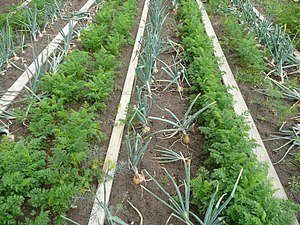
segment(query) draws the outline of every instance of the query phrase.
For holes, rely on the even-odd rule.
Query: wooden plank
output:
[[[215,56],[220,60],[218,60],[219,68],[223,73],[222,79],[225,85],[229,87],[228,92],[233,96],[234,102],[234,111],[239,115],[245,115],[246,120],[251,129],[248,132],[250,138],[255,140],[259,145],[259,146],[253,149],[254,152],[257,156],[258,160],[262,162],[267,163],[268,167],[268,177],[271,179],[273,187],[276,190],[275,197],[283,199],[287,199],[287,196],[280,181],[273,165],[266,149],[255,124],[253,119],[250,113],[243,97],[236,82],[232,72],[224,54],[209,18],[203,4],[200,0],[196,0],[199,6],[199,9],[202,15],[202,19],[204,24],[207,35],[211,38],[213,42],[214,52]],[[297,219],[294,225],[299,225]]]
[[[36,72],[39,66],[43,65],[51,54],[58,48],[60,43],[63,42],[64,39],[62,34],[67,35],[71,32],[78,22],[78,20],[70,20],[61,31],[61,32],[54,37],[54,38],[42,52],[37,56],[36,61],[33,61],[29,66],[13,84],[1,98],[0,101],[0,115],[4,112],[23,89]],[[85,4],[78,12],[79,13],[83,13],[88,11],[90,7],[94,4],[95,0],[88,0]]]
[[[151,0],[146,0],[143,8],[142,15],[140,21],[139,26],[134,45],[125,81],[116,117],[107,152],[105,162],[117,163],[122,140],[125,125],[121,122],[126,119],[126,110],[130,102],[134,82],[135,78],[135,72],[138,65],[138,60],[140,52],[141,46],[141,40],[143,36],[146,24],[147,17],[150,1]],[[99,203],[104,202],[104,187],[102,183],[98,187],[95,198],[93,207],[89,221],[88,225],[103,225],[105,218],[105,214]],[[114,176],[110,180],[105,183],[106,189],[106,203],[108,203],[110,196],[112,188]]]

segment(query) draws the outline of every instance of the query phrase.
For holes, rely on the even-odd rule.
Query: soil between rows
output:
[[[136,211],[126,201],[130,201],[139,211],[143,215],[144,225],[164,225],[172,212],[168,207],[164,205],[140,187],[132,183],[133,175],[129,169],[116,174],[114,181],[109,205],[116,210],[118,216],[124,220],[127,224],[140,224],[140,218]],[[181,180],[185,178],[184,168],[182,162],[178,162],[166,164],[160,164],[153,159],[159,154],[154,150],[160,147],[168,148],[178,153],[182,152],[185,157],[191,157],[191,178],[194,178],[198,169],[206,158],[201,152],[201,147],[204,143],[204,139],[200,134],[196,128],[190,134],[191,143],[188,147],[183,145],[179,134],[170,139],[162,139],[164,134],[155,134],[144,156],[140,162],[139,167],[140,171],[145,170],[158,180],[165,189],[169,191],[171,195],[177,195],[171,182],[163,171],[163,166],[175,179],[179,185]],[[183,95],[185,99],[181,99],[176,89],[176,85],[172,87],[165,92],[161,92],[166,85],[161,83],[153,89],[154,104],[149,116],[153,116],[173,120],[173,118],[161,109],[168,108],[180,119],[189,107],[188,93],[184,91]],[[171,10],[168,10],[168,15],[164,25],[164,29],[167,33],[164,42],[168,39],[178,42],[174,25],[177,24],[173,17]],[[157,131],[171,127],[165,123],[160,121],[152,120],[150,123],[151,132],[155,133]],[[153,181],[149,180],[143,183],[145,187],[164,199],[164,197]],[[125,130],[119,156],[119,162],[127,162],[127,154],[124,142],[126,133],[126,127]],[[172,63],[172,56],[174,53],[163,52],[158,58],[171,66]],[[158,73],[154,75],[157,80],[162,79],[168,79],[167,75],[163,72],[161,63],[158,63]],[[172,218],[168,224],[179,225],[183,223],[177,219]],[[131,106],[137,104],[135,93],[132,97]],[[141,81],[137,78],[137,84],[141,86]],[[197,214],[197,209],[194,210]]]
[[[47,34],[43,34],[43,37],[37,37],[37,41],[34,42],[30,33],[28,32],[25,38],[25,45],[29,47],[24,49],[24,53],[17,55],[21,58],[13,63],[23,70],[21,71],[13,66],[7,69],[5,74],[0,76],[0,98],[4,94],[19,77],[25,70],[25,65],[29,66],[33,61],[35,57],[34,55],[39,55],[44,49],[60,31],[68,22],[68,21],[60,19],[50,28],[48,27],[46,30]],[[86,0],[71,0],[72,5],[69,8],[70,11],[78,11],[86,2]]]
[[[238,85],[256,125],[262,139],[263,140],[270,138],[270,134],[278,131],[280,125],[280,115],[276,114],[269,104],[272,99],[268,98],[268,96],[262,94],[257,91],[258,87],[252,84],[247,83],[243,82],[237,80]],[[285,163],[284,162],[274,165],[276,171],[289,199],[290,199],[299,204],[300,202],[300,192],[294,194],[291,190],[291,177],[293,176],[300,177],[300,172],[299,168],[295,165],[291,163]],[[209,15],[213,26],[221,44],[228,62],[233,73],[235,77],[239,70],[239,65],[234,64],[233,58],[236,54],[222,45],[222,40],[224,29],[224,27],[222,27],[223,19],[222,17],[215,15]],[[279,153],[272,151],[286,142],[278,141],[273,141],[264,141],[264,144],[267,150],[272,162],[276,162],[281,159],[284,153],[283,152]],[[291,107],[293,103],[283,100],[282,103],[283,105]],[[300,219],[300,215],[298,213],[298,220]]]
[[[18,5],[18,3],[22,2],[22,0],[0,0],[0,14],[5,13],[7,13],[11,7]]]

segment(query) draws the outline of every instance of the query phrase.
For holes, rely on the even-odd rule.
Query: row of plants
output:
[[[47,33],[46,30],[50,28],[59,28],[57,24],[56,24],[58,20],[69,20],[71,17],[86,18],[86,15],[78,15],[72,11],[72,4],[70,0],[66,1],[60,0],[32,0],[30,4],[22,7],[20,6],[8,13],[0,15],[0,73],[4,75],[7,69],[13,66],[19,70],[23,70],[15,63],[21,58],[17,56],[25,51],[26,47],[30,46],[27,40],[28,38],[31,42],[31,46],[40,37]]]
[[[199,170],[198,177],[192,180],[193,195],[192,202],[197,205],[201,212],[204,212],[204,206],[208,205],[215,186],[217,182],[221,193],[230,192],[229,188],[233,186],[235,182],[235,178],[240,169],[244,168],[243,175],[237,188],[234,198],[224,214],[226,223],[231,224],[250,224],[259,224],[263,225],[270,224],[278,225],[282,224],[294,224],[296,212],[299,211],[299,206],[287,200],[276,199],[273,195],[275,191],[267,177],[267,166],[259,162],[252,150],[256,143],[250,139],[247,133],[248,127],[242,117],[237,116],[233,110],[233,99],[227,92],[227,87],[223,86],[221,81],[222,75],[218,67],[217,60],[214,56],[212,43],[206,34],[201,20],[201,16],[196,2],[189,0],[180,1],[179,14],[179,18],[180,22],[179,29],[182,45],[186,51],[184,57],[188,70],[188,78],[191,85],[191,90],[197,93],[202,93],[195,105],[199,109],[215,100],[216,104],[212,105],[210,110],[205,112],[198,118],[201,125],[199,128],[206,139],[204,151],[210,156],[205,164]],[[255,57],[251,58],[249,63],[245,69],[255,71],[259,74],[265,70],[265,68],[262,57],[255,48],[255,43],[253,37],[249,36],[253,39],[248,40],[247,44],[249,52],[254,53]],[[241,43],[247,39],[242,39],[240,43],[234,42],[228,43],[240,48],[236,50],[244,57],[244,60],[249,60],[247,53],[241,52],[246,48],[241,48]],[[234,32],[241,32],[237,28]],[[233,26],[229,21],[225,22]]]
[[[282,26],[286,26],[286,30],[288,34],[290,34],[293,38],[297,49],[300,49],[300,40],[298,32],[299,32],[300,26],[300,6],[298,1],[296,0],[292,1],[286,0],[257,0],[256,2],[260,4],[266,12],[276,23],[280,23]]]
[[[220,224],[224,222],[224,218],[221,215],[233,198],[240,179],[242,174],[242,170],[236,174],[237,178],[232,186],[231,194],[225,199],[225,193],[217,201],[218,186],[210,198],[210,203],[202,207],[207,209],[203,218],[198,213],[191,210],[192,203],[191,200],[191,159],[173,150],[171,146],[167,148],[156,146],[155,150],[159,156],[155,158],[153,163],[160,163],[165,164],[174,163],[180,167],[183,165],[184,179],[178,181],[167,169],[163,167],[163,172],[172,185],[175,194],[160,181],[160,179],[153,175],[145,169],[140,169],[141,162],[145,154],[148,150],[153,138],[169,139],[174,138],[181,140],[182,146],[177,140],[173,144],[177,143],[181,148],[186,147],[190,144],[189,133],[197,117],[215,103],[214,102],[200,109],[196,113],[191,113],[200,95],[200,94],[193,100],[183,116],[179,120],[180,115],[168,109],[162,109],[163,106],[159,106],[155,97],[175,88],[181,97],[178,101],[186,101],[186,99],[182,98],[183,86],[188,83],[185,74],[185,69],[181,63],[182,47],[170,39],[165,43],[164,38],[165,30],[164,23],[167,18],[166,13],[167,6],[165,1],[161,0],[155,0],[150,3],[150,9],[149,22],[146,26],[146,34],[144,38],[142,49],[139,59],[139,64],[136,70],[137,85],[135,90],[136,104],[132,106],[128,112],[128,120],[124,121],[127,127],[127,133],[125,137],[125,147],[127,154],[127,163],[131,172],[133,173],[133,184],[138,185],[142,184],[141,187],[159,202],[166,206],[172,212],[167,219],[166,225],[173,218],[186,224],[192,225],[196,224],[207,225]],[[114,214],[105,200],[103,202],[99,201],[98,204],[103,208],[108,224],[113,225],[119,224],[128,225],[125,221]],[[170,51],[173,58],[170,65],[160,59],[160,54],[166,51]],[[165,123],[169,128],[156,131],[151,129],[152,126],[155,121]],[[166,116],[160,117],[152,116],[152,109],[154,105],[166,113]],[[111,168],[105,167],[105,178],[103,184],[104,198],[106,195],[106,189],[105,182],[110,179]],[[163,194],[163,198],[157,191],[150,190],[144,182],[148,179],[144,177],[149,177],[148,181],[154,182],[154,186]],[[136,207],[128,200],[129,203],[139,215],[143,222],[143,217]],[[162,73],[167,75],[168,79],[159,79]],[[172,120],[166,119],[168,114],[171,115]],[[172,6],[177,10],[178,4]],[[164,66],[157,66],[161,64]]]
[[[283,83],[287,78],[287,71],[292,69],[296,69],[300,65],[300,61],[294,55],[295,48],[289,36],[282,27],[277,24],[273,24],[272,21],[266,18],[264,20],[260,20],[254,10],[252,1],[234,0],[230,6],[227,2],[214,1],[214,3],[227,8],[236,16],[239,17],[239,20],[247,24],[249,29],[253,32],[263,46],[265,46],[271,59],[269,64],[273,67],[272,74],[278,76]]]
[[[63,215],[72,207],[76,207],[74,197],[89,192],[92,182],[101,180],[102,174],[100,167],[103,163],[100,156],[102,153],[98,146],[106,137],[99,124],[99,113],[107,107],[105,103],[114,89],[114,79],[119,65],[117,58],[121,47],[131,42],[130,31],[134,23],[136,12],[136,0],[122,1],[114,0],[103,4],[101,11],[95,16],[94,21],[86,30],[82,32],[80,44],[82,50],[75,50],[64,58],[63,62],[55,73],[46,73],[39,83],[39,88],[37,93],[33,95],[32,106],[25,112],[15,111],[16,118],[26,124],[26,136],[13,140],[9,136],[2,139],[0,146],[0,175],[1,179],[0,190],[0,216],[2,224],[65,224]],[[26,113],[26,120],[23,119]]]
[[[295,152],[298,146],[299,128],[299,122],[295,119],[299,113],[299,109],[298,104],[300,100],[300,87],[298,78],[290,75],[288,80],[283,83],[276,80],[276,77],[269,77],[268,74],[271,69],[266,60],[269,56],[266,49],[258,43],[253,34],[249,32],[246,24],[242,24],[234,15],[228,13],[228,9],[215,3],[218,1],[213,1],[208,5],[211,15],[217,15],[224,20],[219,30],[222,30],[219,35],[223,46],[225,46],[226,53],[234,60],[231,61],[235,68],[237,77],[239,81],[251,84],[256,87],[256,92],[260,93],[268,98],[265,104],[271,109],[275,116],[278,116],[277,124],[279,131],[274,133],[270,133],[270,137],[265,141],[284,140],[283,144],[273,149],[273,152],[281,154],[281,158],[275,161],[273,165],[283,162],[288,162],[294,164],[299,170],[299,153]],[[299,182],[297,177],[292,175],[292,180],[291,187]],[[295,157],[286,157],[290,155]],[[265,79],[266,75],[268,79]]]
[[[228,12],[227,8],[217,3],[219,1],[213,1],[206,5],[213,19],[224,22],[218,26],[219,38],[229,60],[234,68],[234,72],[237,79],[242,83],[251,85],[255,92],[265,98],[263,105],[273,113],[268,116],[265,114],[256,116],[257,119],[263,122],[267,122],[275,118],[278,131],[275,129],[268,133],[269,137],[264,140],[267,147],[270,141],[283,141],[276,143],[273,148],[269,149],[274,154],[278,154],[279,158],[274,160],[274,165],[280,164],[291,165],[298,171],[300,167],[299,154],[296,149],[299,147],[299,121],[296,119],[299,114],[299,92],[300,88],[297,77],[289,76],[289,79],[282,83],[276,80],[276,77],[265,77],[271,69],[272,70],[265,59],[269,57],[266,51],[258,42],[255,37],[247,28],[246,24],[239,23],[238,18]],[[288,184],[283,184],[287,189],[289,195],[297,196],[299,192],[299,175],[290,173],[291,169],[285,169],[285,175],[289,180]],[[256,103],[257,99],[249,99],[250,104]]]

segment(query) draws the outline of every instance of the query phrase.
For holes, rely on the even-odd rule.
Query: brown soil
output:
[[[139,210],[143,217],[144,221],[144,225],[151,225],[155,224],[160,225],[165,224],[171,214],[171,210],[153,197],[139,186],[132,184],[133,174],[129,169],[116,175],[114,182],[109,205],[116,211],[118,216],[122,218],[127,224],[139,224],[140,219],[137,213],[126,201],[129,201]],[[197,170],[204,160],[205,156],[201,155],[201,146],[204,140],[195,128],[195,131],[190,133],[191,144],[188,147],[182,144],[180,135],[178,133],[174,138],[168,139],[162,139],[164,134],[155,134],[144,156],[140,162],[139,167],[140,171],[146,170],[160,182],[174,197],[176,194],[171,182],[161,168],[165,167],[171,175],[176,179],[178,184],[185,177],[184,168],[182,162],[177,162],[163,165],[156,162],[153,157],[159,156],[155,150],[160,147],[169,148],[178,153],[182,152],[185,157],[190,157],[192,161],[191,168],[191,178],[195,177]],[[164,85],[158,86],[153,90],[153,94],[156,104],[154,104],[149,116],[153,116],[173,120],[172,116],[159,108],[168,108],[181,119],[183,115],[186,111],[189,105],[189,100],[186,99],[182,100],[176,90],[176,85],[172,87],[166,92],[162,92]],[[173,28],[172,13],[169,14],[164,27],[168,33],[165,39],[169,38],[173,40],[178,41]],[[153,119],[150,123],[151,132],[154,132],[171,127],[167,124]],[[152,180],[142,183],[145,187],[157,194],[164,199],[166,199],[159,190]],[[124,145],[124,137],[127,132],[124,132],[122,145],[120,151],[119,162],[127,162],[127,157],[126,149]],[[162,53],[159,58],[170,65],[172,61],[172,53]],[[166,74],[162,72],[162,65],[158,63],[159,73],[155,75],[157,79],[167,79]],[[178,225],[183,223],[177,219],[172,218],[169,224]],[[136,104],[136,96],[133,94],[131,105]],[[183,95],[187,97],[188,93],[184,91]],[[136,81],[140,86],[140,80]]]
[[[270,138],[270,134],[278,131],[281,124],[280,120],[280,116],[272,107],[272,103],[274,100],[272,98],[262,94],[257,91],[258,87],[250,83],[242,82],[237,81],[240,90],[245,100],[251,114],[257,127],[261,137],[264,140]],[[292,176],[300,177],[300,168],[290,162],[291,157],[287,157],[290,159],[274,166],[281,182],[284,188],[289,199],[290,199],[297,203],[300,203],[300,192],[296,193],[291,191],[291,185],[290,181]],[[284,154],[284,151],[277,153],[272,151],[286,142],[279,141],[264,141],[264,143],[272,162],[276,162],[281,159]],[[222,44],[223,27],[222,26],[222,17],[214,15],[215,16],[210,15],[210,18],[216,33],[219,39],[221,44]],[[235,64],[234,58],[236,55],[224,45],[222,45],[225,55],[231,68],[234,75],[238,73],[239,69],[239,65]],[[281,105],[291,107],[293,103],[283,100]],[[298,215],[298,221],[300,218]]]
[[[54,25],[50,28],[46,28],[46,34],[43,34],[43,37],[37,37],[37,41],[35,43],[32,39],[32,35],[28,33],[25,39],[26,48],[24,54],[17,54],[21,58],[17,61],[13,61],[15,65],[22,69],[21,71],[13,66],[7,69],[5,74],[0,76],[0,95],[6,92],[9,88],[19,77],[25,69],[25,65],[29,66],[33,62],[34,58],[34,53],[37,57],[37,55],[44,50],[44,49],[52,40],[67,23],[67,21],[59,19],[61,20],[56,21]],[[86,0],[72,0],[72,5],[69,10],[72,11],[78,11],[86,2]]]
[[[21,0],[0,0],[0,14],[5,13],[7,13],[11,7],[18,5],[19,2],[21,2]]]

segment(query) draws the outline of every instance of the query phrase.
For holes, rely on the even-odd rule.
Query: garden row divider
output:
[[[33,76],[38,68],[38,66],[42,66],[53,52],[58,48],[60,44],[64,39],[62,34],[67,35],[71,32],[78,22],[78,20],[71,19],[65,26],[44,49],[30,65],[25,70],[0,99],[0,114],[4,113],[13,101],[23,89]],[[94,4],[95,0],[87,0],[86,4],[78,11],[79,15],[81,13],[88,12],[88,11],[93,4]]]
[[[131,98],[134,83],[135,79],[136,69],[138,65],[138,62],[140,51],[142,44],[142,38],[144,34],[150,1],[151,0],[145,0],[143,9],[133,49],[125,80],[119,105],[118,104],[118,109],[110,139],[104,163],[115,164],[117,163],[123,135],[125,125],[123,121],[126,120],[126,111],[129,105]],[[91,214],[88,225],[103,225],[105,218],[105,213],[100,204],[104,202],[104,198],[108,204],[110,195],[112,188],[114,176],[113,173],[109,180],[104,183],[99,184],[97,190]],[[104,196],[104,184],[106,189],[106,196]],[[104,165],[104,170],[108,169]]]
[[[200,0],[196,0],[199,6],[200,13],[202,14],[202,18],[205,28],[207,35],[212,39],[214,50],[215,57],[218,58],[218,63],[220,71],[223,73],[222,78],[224,84],[229,88],[228,93],[232,95],[234,100],[234,104],[233,108],[237,115],[241,116],[244,115],[249,126],[250,126],[250,130],[248,132],[250,138],[255,140],[258,146],[253,149],[254,152],[257,156],[259,161],[267,163],[268,167],[268,176],[271,180],[273,187],[276,191],[274,195],[275,197],[283,199],[287,199],[287,196],[280,181],[266,149],[262,140],[252,117],[249,111],[244,99],[236,82],[230,67],[227,61],[214,30],[203,4]],[[296,219],[295,225],[300,225]]]
[[[265,17],[253,6],[253,10],[257,17],[258,18],[260,18],[258,19],[262,21],[265,20]],[[295,57],[299,60],[300,60],[300,52],[296,49],[295,48],[294,53]]]

